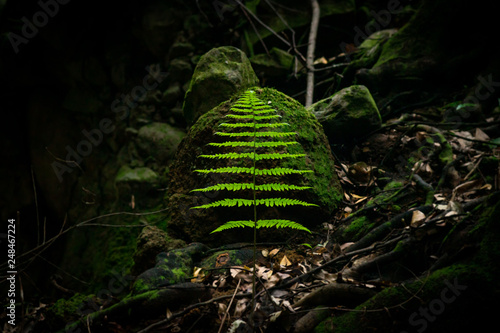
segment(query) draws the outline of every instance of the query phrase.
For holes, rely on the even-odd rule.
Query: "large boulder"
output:
[[[226,46],[213,49],[201,57],[194,71],[188,91],[186,93],[183,107],[184,115],[189,125],[193,124],[198,117],[232,96],[249,88],[258,85],[259,81],[246,55],[240,50],[234,47]]]
[[[359,138],[379,128],[382,124],[382,120],[376,104],[368,89],[364,86],[360,85],[354,85],[339,91],[330,97],[319,101],[309,107],[309,109],[317,118],[322,125],[327,136],[331,142],[338,143],[347,142],[354,139]]]
[[[170,215],[169,228],[177,236],[188,241],[202,241],[207,244],[252,241],[252,230],[241,229],[226,230],[223,237],[218,234],[209,234],[215,229],[229,220],[242,219],[251,219],[253,212],[250,207],[230,208],[189,209],[197,205],[230,197],[242,197],[226,191],[203,193],[189,191],[218,183],[237,182],[253,182],[249,175],[243,174],[230,175],[226,174],[216,174],[202,175],[193,171],[197,169],[206,169],[222,166],[237,166],[242,160],[228,160],[220,161],[197,157],[201,154],[207,153],[207,143],[220,141],[220,137],[214,134],[237,98],[236,96],[201,116],[190,129],[187,135],[181,143],[173,164],[170,169],[170,182],[167,193],[167,197]],[[275,108],[282,117],[280,121],[290,124],[288,130],[299,133],[295,139],[301,144],[288,147],[287,153],[305,153],[308,157],[298,159],[265,161],[265,168],[279,166],[301,169],[312,169],[314,174],[286,176],[264,180],[272,182],[279,181],[297,185],[309,185],[313,189],[283,194],[288,197],[318,204],[319,208],[289,206],[284,208],[276,209],[276,207],[264,208],[260,206],[258,212],[259,218],[287,218],[309,227],[322,223],[334,211],[341,199],[341,191],[335,170],[334,161],[328,143],[321,126],[313,114],[309,112],[297,101],[273,89],[265,88],[255,90],[258,98]],[[273,230],[259,229],[259,239],[282,239],[283,235]]]

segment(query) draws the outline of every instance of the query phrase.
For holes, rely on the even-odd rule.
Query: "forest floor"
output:
[[[92,332],[227,332],[233,324],[233,332],[251,332],[250,322],[261,332],[311,332],[322,320],[354,311],[363,311],[363,303],[385,289],[428,276],[431,272],[469,257],[477,247],[465,234],[478,224],[480,215],[477,211],[486,198],[500,188],[500,177],[498,159],[500,155],[500,141],[490,139],[487,133],[499,120],[493,118],[457,129],[454,123],[436,123],[422,116],[428,110],[414,110],[413,114],[407,114],[384,125],[381,130],[371,134],[355,146],[338,149],[337,172],[344,191],[344,200],[336,215],[316,228],[311,235],[300,233],[286,243],[258,245],[259,259],[256,264],[256,311],[251,315],[252,293],[252,265],[232,266],[209,270],[195,269],[190,282],[203,285],[210,290],[210,296],[179,309],[164,308],[159,316],[141,320],[115,320],[105,317],[92,325]],[[390,308],[404,307],[405,302],[422,297],[417,293],[408,293],[406,301],[386,305]],[[226,258],[221,255],[216,259],[222,267]],[[385,307],[377,310],[390,311]]]

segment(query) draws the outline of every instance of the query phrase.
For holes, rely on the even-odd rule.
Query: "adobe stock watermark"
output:
[[[370,11],[370,15],[375,19],[369,22],[365,25],[364,30],[357,26],[353,28],[356,34],[355,34],[353,42],[357,48],[364,40],[368,39],[370,35],[383,29],[389,25],[392,20],[393,16],[402,12],[403,8],[401,2],[398,0],[389,0],[387,4],[386,9],[383,9],[377,12],[373,10]],[[348,49],[348,43],[342,41],[339,45],[341,52],[345,53],[347,60],[350,60],[350,56],[354,51]]]
[[[19,47],[23,44],[27,44],[32,39],[38,35],[40,29],[44,27],[48,24],[49,20],[58,14],[61,5],[65,5],[69,3],[70,0],[41,0],[37,2],[41,10],[35,12],[30,21],[25,15],[21,19],[23,24],[21,30],[21,35],[11,32],[8,33],[8,38],[16,54],[19,52]]]
[[[57,160],[51,163],[51,165],[59,181],[62,182],[64,174],[73,172],[74,168],[79,166],[85,157],[87,157],[92,153],[93,149],[102,143],[105,135],[112,133],[116,128],[113,120],[109,118],[102,118],[99,122],[97,127],[91,130],[82,130],[83,139],[79,141],[75,148],[68,145],[65,148],[67,152],[66,156],[63,162]],[[146,66],[147,75],[143,79],[141,84],[132,88],[129,94],[121,94],[120,98],[115,99],[110,105],[111,111],[117,115],[117,119],[121,121],[125,119],[129,116],[131,110],[137,106],[137,102],[149,91],[157,88],[159,84],[168,76],[168,72],[161,72],[159,66]]]
[[[456,277],[452,283],[446,279],[444,282],[446,286],[441,292],[438,298],[431,300],[426,306],[422,306],[410,315],[408,321],[410,325],[414,327],[418,333],[421,333],[425,331],[430,323],[434,322],[445,310],[446,306],[454,302],[461,295],[463,291],[467,289],[467,286],[458,284],[457,278]],[[405,330],[400,333],[410,333]]]

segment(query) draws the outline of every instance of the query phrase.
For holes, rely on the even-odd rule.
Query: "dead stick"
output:
[[[222,331],[222,327],[223,327],[225,321],[231,307],[234,299],[239,288],[241,282],[241,278],[240,280],[239,278],[237,286],[235,289],[235,292],[234,292],[229,304],[223,318],[220,326],[218,332],[219,333]]]
[[[307,81],[306,98],[305,107],[308,107],[312,104],[314,91],[314,57],[316,40],[318,28],[320,13],[320,8],[318,4],[317,0],[311,0],[312,12],[312,18],[310,31],[306,62],[307,64]]]

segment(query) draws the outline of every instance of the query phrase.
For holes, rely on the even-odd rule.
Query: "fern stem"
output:
[[[256,142],[257,134],[257,129],[254,125],[253,132],[254,130],[253,147],[253,197],[254,219],[254,239],[253,244],[254,242],[253,255],[253,263],[252,286],[252,299],[251,316],[253,320],[255,307],[256,283],[256,259],[257,227],[257,219],[256,184],[256,150],[257,146]],[[254,102],[252,100],[251,104],[252,106],[252,110],[254,110],[253,106]],[[254,124],[256,123],[256,119],[254,117]]]

